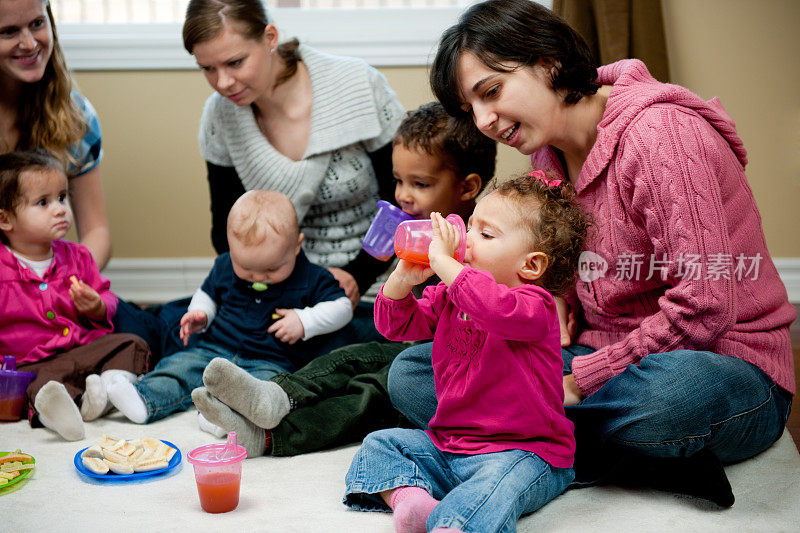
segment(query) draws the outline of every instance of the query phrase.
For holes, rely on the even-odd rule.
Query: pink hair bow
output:
[[[540,170],[534,170],[526,175],[533,179],[537,179],[541,181],[550,187],[555,187],[560,186],[563,180],[559,179],[551,179],[547,177],[544,171]]]

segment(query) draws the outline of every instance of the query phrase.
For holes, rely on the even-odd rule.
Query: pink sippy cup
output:
[[[433,232],[430,220],[415,220],[402,221],[395,232],[394,245],[395,252],[400,259],[422,265],[429,265],[428,252]],[[459,244],[453,257],[458,261],[463,263],[466,249],[466,227],[461,217],[456,214],[451,214],[444,218],[457,228],[460,233]]]

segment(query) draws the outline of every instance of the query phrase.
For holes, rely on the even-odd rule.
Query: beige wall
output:
[[[800,63],[795,56],[800,48],[800,3],[793,0],[769,0],[761,3],[750,0],[662,0],[673,81],[691,89],[707,99],[718,95],[733,118],[749,152],[748,176],[761,210],[769,247],[774,257],[800,257],[800,240],[795,236],[800,224],[800,109],[797,98],[800,85]],[[155,71],[151,72],[76,72],[80,88],[97,108],[103,126],[105,157],[103,164],[104,181],[116,257],[184,257],[213,255],[209,237],[210,219],[204,165],[197,148],[196,135],[202,105],[211,91],[198,71]],[[431,99],[426,68],[381,68],[407,110]],[[498,174],[507,175],[527,167],[526,157],[501,146]]]

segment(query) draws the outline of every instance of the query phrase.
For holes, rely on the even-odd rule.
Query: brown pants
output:
[[[27,389],[28,417],[33,427],[41,427],[34,409],[34,397],[47,382],[53,380],[64,384],[72,399],[77,402],[84,391],[86,377],[92,374],[99,374],[105,370],[116,369],[129,371],[138,375],[146,372],[150,352],[147,344],[140,337],[130,334],[108,334],[86,345],[80,346],[41,361],[20,364],[18,370],[37,373]]]

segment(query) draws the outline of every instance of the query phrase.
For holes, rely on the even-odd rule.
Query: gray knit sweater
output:
[[[404,111],[383,75],[360,59],[330,56],[301,44],[299,53],[310,74],[312,89],[312,104],[310,134],[306,152],[300,161],[293,161],[276,150],[259,129],[252,108],[248,106],[240,107],[217,93],[209,97],[204,107],[199,134],[200,151],[206,161],[221,166],[234,167],[246,190],[263,189],[275,190],[286,194],[294,203],[305,238],[304,248],[310,261],[328,267],[345,265],[355,258],[376,209],[378,185],[368,154],[384,146],[391,141],[404,115]]]

